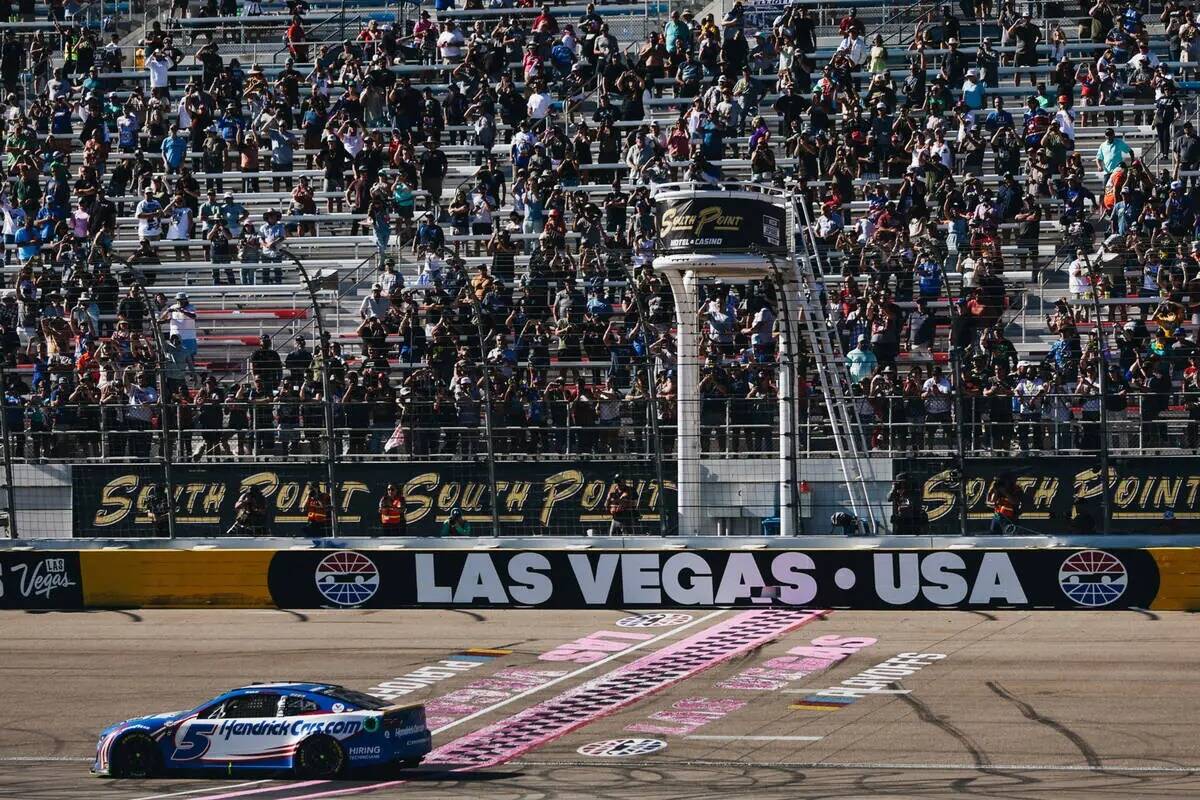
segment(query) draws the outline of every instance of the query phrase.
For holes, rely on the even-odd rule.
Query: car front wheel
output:
[[[139,732],[135,732],[122,737],[113,747],[110,764],[110,772],[114,777],[127,778],[148,778],[158,774],[161,768],[161,756],[157,745],[149,735]]]
[[[346,766],[346,755],[340,743],[332,737],[324,735],[316,735],[304,740],[297,748],[294,758],[294,769],[298,777],[320,779],[331,779],[341,775]]]

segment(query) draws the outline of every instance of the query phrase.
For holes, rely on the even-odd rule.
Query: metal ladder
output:
[[[868,449],[856,408],[843,379],[844,359],[836,333],[829,321],[821,299],[823,290],[814,268],[820,269],[820,255],[812,234],[811,213],[803,193],[797,191],[793,199],[796,216],[799,247],[791,248],[794,277],[800,288],[804,318],[798,323],[816,360],[817,376],[824,398],[834,444],[838,457],[852,513],[866,526],[865,533],[879,534],[879,525],[870,497],[863,455]]]

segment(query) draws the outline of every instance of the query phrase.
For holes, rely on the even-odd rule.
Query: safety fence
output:
[[[286,550],[122,549],[42,550],[0,550],[0,609],[87,609],[136,607],[361,608],[640,608],[785,607],[927,610],[964,609],[1105,609],[1200,610],[1200,550],[1193,548],[1102,549],[953,549],[949,550],[827,549],[698,550],[464,549],[414,550],[290,549]]]

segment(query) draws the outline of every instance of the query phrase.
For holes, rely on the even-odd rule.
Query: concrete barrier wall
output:
[[[148,607],[343,608],[641,608],[782,607],[927,610],[944,609],[1105,609],[1200,610],[1200,547],[1152,547],[1148,548],[767,549],[755,551],[645,549],[572,551],[560,549],[381,549],[0,550],[0,609],[88,609]]]

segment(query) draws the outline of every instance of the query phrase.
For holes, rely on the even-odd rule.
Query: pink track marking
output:
[[[464,735],[431,752],[424,763],[447,765],[449,772],[465,772],[499,765],[730,659],[764,645],[797,628],[826,615],[828,611],[749,610],[747,611],[590,681],[472,733]],[[283,797],[278,800],[306,800],[366,793],[410,783],[408,779],[391,781]],[[220,800],[215,796],[194,800]]]
[[[210,795],[200,795],[189,799],[191,800],[223,800],[251,795],[284,791],[322,784],[328,781],[314,780],[293,784],[269,786],[246,790]]]

